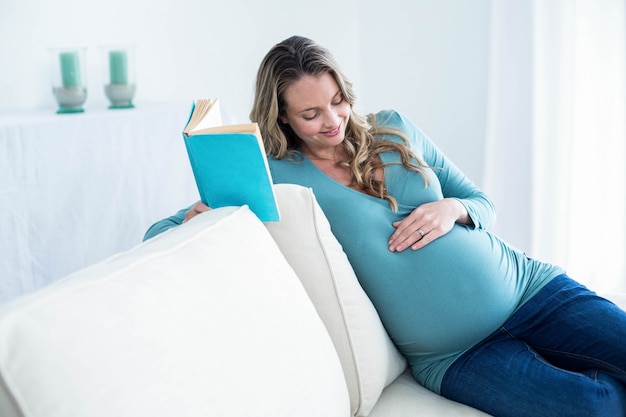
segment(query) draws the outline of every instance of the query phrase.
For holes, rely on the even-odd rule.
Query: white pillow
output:
[[[276,184],[275,189],[281,215],[281,222],[265,224],[285,256],[298,275],[314,303],[332,338],[341,360],[350,396],[352,416],[367,416],[375,405],[384,388],[396,379],[406,368],[406,361],[392,344],[371,302],[362,289],[341,246],[332,233],[328,222],[310,189],[298,185],[286,184]]]
[[[344,417],[349,414],[349,398],[340,362],[331,340],[304,289],[263,225],[247,207],[212,210],[133,249],[23,298],[0,306],[0,417],[124,417],[192,416],[257,417],[329,416]]]

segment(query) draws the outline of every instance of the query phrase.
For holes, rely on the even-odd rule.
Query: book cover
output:
[[[212,109],[201,108],[207,118],[213,121],[205,124],[199,123],[204,127],[195,130],[187,125],[183,132],[183,136],[193,172],[202,202],[213,208],[247,205],[263,222],[271,222],[281,220],[274,192],[272,179],[260,132],[257,123],[221,126],[213,125],[220,122],[211,112],[220,108]],[[201,107],[194,102],[190,116],[190,121],[194,119],[194,112]],[[218,106],[216,100],[211,106]]]

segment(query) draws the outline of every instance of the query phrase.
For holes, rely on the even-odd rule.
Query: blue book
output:
[[[213,208],[247,205],[254,214],[263,222],[272,222],[281,220],[274,191],[273,184],[261,135],[257,124],[253,123],[222,126],[217,99],[197,100],[193,103],[189,121],[183,132],[183,136],[193,172],[202,202]]]

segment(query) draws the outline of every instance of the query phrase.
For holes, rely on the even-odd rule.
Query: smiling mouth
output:
[[[324,132],[324,135],[329,136],[334,136],[338,134],[340,132],[342,124],[339,124],[335,129],[328,131]]]

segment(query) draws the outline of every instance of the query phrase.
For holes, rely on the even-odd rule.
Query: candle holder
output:
[[[133,46],[127,45],[121,46],[108,46],[102,47],[104,67],[104,91],[111,104],[108,109],[125,109],[134,107],[132,101],[135,95],[136,90],[135,75],[135,51]]]
[[[51,50],[52,74],[52,90],[59,107],[56,113],[78,113],[84,111],[83,105],[87,98],[85,56],[85,48],[65,48]]]

